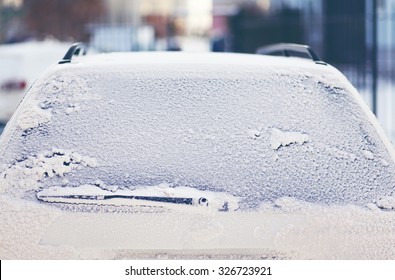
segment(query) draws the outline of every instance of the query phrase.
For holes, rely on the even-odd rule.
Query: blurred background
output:
[[[168,50],[173,51],[206,51],[254,53],[258,47],[272,43],[285,42],[308,44],[327,62],[339,68],[357,88],[367,103],[376,115],[387,133],[395,144],[395,74],[395,0],[192,0],[0,0],[0,123],[5,123],[28,87],[49,64],[58,62],[72,42],[79,41],[88,43],[90,47],[99,52]]]

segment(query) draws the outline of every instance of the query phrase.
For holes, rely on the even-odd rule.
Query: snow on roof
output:
[[[126,53],[119,52],[117,53],[104,53],[72,58],[72,64],[96,65],[99,64],[112,65],[159,64],[164,64],[168,65],[177,64],[200,64],[213,65],[217,64],[222,65],[229,65],[229,64],[242,66],[251,65],[258,65],[277,66],[281,67],[288,66],[306,67],[320,69],[325,68],[325,65],[320,65],[310,60],[301,58],[288,58],[264,55],[246,54],[227,53],[193,52],[132,52]]]

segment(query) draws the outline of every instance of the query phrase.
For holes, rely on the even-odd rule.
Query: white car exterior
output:
[[[0,214],[6,225],[1,230],[2,258],[93,258],[153,257],[162,254],[178,257],[187,255],[200,256],[302,258],[395,258],[394,208],[395,172],[394,150],[372,114],[342,74],[332,67],[301,59],[231,54],[139,53],[98,55],[75,59],[70,63],[56,66],[32,87],[9,123],[0,140]]]

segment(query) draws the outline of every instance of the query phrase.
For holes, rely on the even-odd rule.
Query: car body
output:
[[[0,140],[0,212],[6,226],[1,228],[2,258],[84,258],[167,257],[274,258],[395,258],[394,226],[395,154],[392,146],[375,119],[356,91],[341,73],[331,66],[304,59],[234,54],[156,53],[121,53],[79,57],[55,67],[34,84],[8,124]]]
[[[64,53],[68,50],[70,44],[49,40],[38,42],[40,41],[26,42],[0,46],[0,126],[7,123],[28,89],[32,84],[50,65],[55,64]]]

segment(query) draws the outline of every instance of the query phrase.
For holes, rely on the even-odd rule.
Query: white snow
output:
[[[6,193],[20,194],[27,190],[39,189],[39,182],[46,178],[62,177],[66,174],[71,172],[76,169],[80,169],[83,167],[96,167],[98,162],[94,159],[87,156],[83,156],[73,151],[58,149],[53,149],[50,151],[45,151],[38,154],[19,161],[7,168],[3,168],[4,171],[0,173],[0,193],[8,192]]]
[[[255,139],[259,137],[260,137],[261,133],[259,130],[255,129],[248,129],[247,132],[248,136],[253,139]]]
[[[388,167],[389,165],[389,164],[386,160],[382,159],[381,158],[381,162],[380,160],[381,164],[385,167]]]
[[[18,117],[17,122],[18,126],[24,130],[25,130],[37,127],[43,124],[50,122],[51,118],[51,114],[50,110],[45,111],[40,108],[39,105],[32,102],[29,106],[25,107]]]
[[[121,213],[100,212],[85,213],[69,211],[61,211],[56,208],[0,195],[0,209],[3,218],[0,230],[0,258],[5,259],[100,259],[155,258],[161,255],[166,255],[170,258],[196,257],[211,258],[217,256],[226,258],[325,259],[395,259],[395,212],[373,211],[353,206],[322,206],[282,197],[276,202],[257,212],[230,212],[224,213],[186,212],[174,211]]]
[[[335,147],[333,147],[327,146],[326,148],[325,146],[325,151],[336,158],[350,161],[354,161],[364,159],[371,160],[377,162],[379,162],[383,167],[387,167],[390,165],[386,160],[375,157],[375,156],[371,151],[365,150],[363,150],[360,152],[362,156],[363,157],[359,156],[359,158],[356,154],[341,150]]]
[[[341,150],[335,147],[326,147],[326,151],[328,152],[336,158],[339,159],[341,159],[353,161],[357,159],[357,157],[355,154],[347,152],[348,151]]]
[[[392,196],[386,196],[382,197],[377,200],[376,204],[379,208],[387,210],[395,210],[395,194],[394,192]]]
[[[80,111],[80,107],[79,104],[69,104],[67,108],[65,110],[66,114],[69,115],[75,112],[76,112]]]
[[[37,86],[28,93],[33,96],[26,101],[26,106],[21,109],[20,110],[17,115],[17,123],[20,128],[24,130],[35,128],[49,123],[52,118],[52,109],[55,105],[58,109],[62,109],[66,115],[70,115],[74,113],[78,113],[81,109],[82,104],[87,103],[94,100],[98,100],[100,97],[94,93],[87,94],[87,90],[89,86],[83,78],[70,75],[71,74],[60,77],[56,74],[51,76],[48,80],[39,81]],[[42,92],[41,88],[44,88],[44,93]],[[38,99],[36,95],[40,96]]]
[[[306,134],[298,132],[287,131],[283,131],[279,129],[275,128],[271,128],[270,144],[272,149],[275,150],[279,149],[280,147],[284,147],[288,146],[292,144],[299,144],[301,145],[310,141],[311,141],[310,137]]]
[[[374,159],[374,156],[372,152],[368,150],[363,150],[362,152],[363,156],[367,159],[372,160]]]

